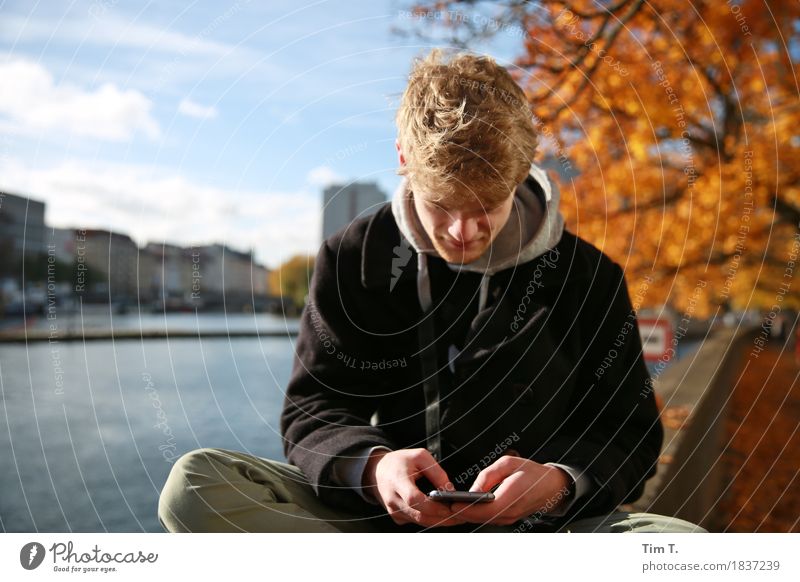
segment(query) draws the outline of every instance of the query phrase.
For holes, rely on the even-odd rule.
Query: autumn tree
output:
[[[270,293],[290,300],[298,310],[304,306],[314,266],[314,257],[305,255],[295,255],[270,272],[268,281]]]
[[[631,293],[645,289],[641,297],[643,306],[671,305],[696,317],[718,314],[720,305],[740,309],[799,307],[796,273],[800,267],[800,97],[797,59],[800,52],[800,3],[793,1],[713,0],[576,0],[572,2],[544,0],[535,3],[515,1],[485,7],[486,2],[446,1],[410,6],[407,30],[434,42],[468,48],[488,36],[508,35],[505,41],[519,42],[519,56],[507,66],[524,89],[541,136],[541,154],[551,159],[552,176],[561,180],[562,208],[569,228],[605,251],[625,267]]]

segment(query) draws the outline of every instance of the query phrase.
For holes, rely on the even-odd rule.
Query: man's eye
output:
[[[447,209],[443,207],[440,205],[432,203],[428,203],[428,208],[433,211],[438,213],[445,214],[449,214],[452,212]]]

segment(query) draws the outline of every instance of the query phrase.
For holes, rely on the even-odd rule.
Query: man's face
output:
[[[470,263],[478,259],[495,239],[509,218],[514,198],[512,190],[503,202],[493,207],[487,207],[478,200],[453,208],[426,200],[424,193],[414,192],[413,199],[417,213],[424,228],[439,255],[449,263]]]

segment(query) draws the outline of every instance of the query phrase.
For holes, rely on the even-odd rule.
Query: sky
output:
[[[240,250],[254,249],[256,260],[272,268],[296,253],[315,254],[321,242],[322,189],[333,182],[376,181],[388,197],[398,185],[394,116],[413,58],[433,48],[416,37],[391,32],[429,25],[406,16],[411,3],[398,0],[329,1],[141,2],[106,0],[63,2],[0,2],[0,190],[45,201],[47,226],[104,228],[128,234],[140,245],[151,242],[187,245],[221,242]],[[501,34],[472,51],[490,54],[507,66],[521,50],[522,41],[513,34]]]

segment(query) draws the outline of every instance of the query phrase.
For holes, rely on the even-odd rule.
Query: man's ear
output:
[[[398,155],[399,165],[404,166],[406,162],[405,161],[400,144],[399,139],[396,139],[395,144]]]

